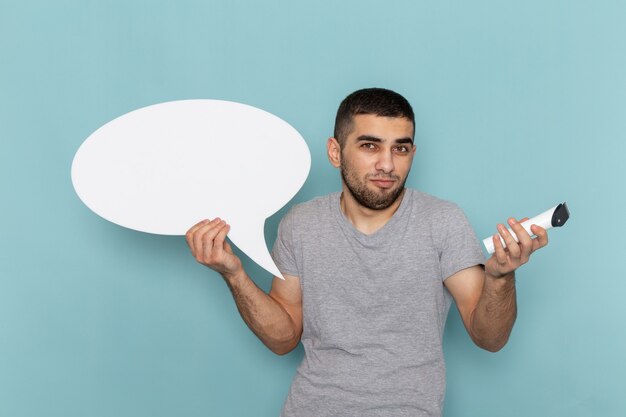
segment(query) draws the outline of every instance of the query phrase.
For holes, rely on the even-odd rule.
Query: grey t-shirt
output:
[[[340,210],[340,192],[294,206],[281,221],[272,254],[278,268],[283,273],[299,277],[303,296],[303,330],[302,339],[305,355],[296,373],[282,413],[283,417],[326,416],[441,416],[445,390],[445,367],[442,346],[443,330],[452,299],[442,282],[460,269],[484,263],[484,258],[478,241],[464,214],[456,205],[408,188],[398,209],[384,227],[370,235],[358,232]]]

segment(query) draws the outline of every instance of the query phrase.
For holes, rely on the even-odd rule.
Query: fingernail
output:
[[[512,218],[509,219],[509,224],[512,225],[516,224],[517,223],[516,219]]]

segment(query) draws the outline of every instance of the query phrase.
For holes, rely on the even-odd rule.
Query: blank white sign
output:
[[[168,102],[141,108],[110,121],[87,138],[77,151],[72,166],[72,182],[79,197],[91,210],[109,221],[134,230],[162,235],[184,235],[189,228],[202,219],[220,217],[232,225],[228,238],[254,261],[274,275],[281,277],[268,251],[264,237],[264,221],[290,200],[304,184],[310,169],[310,152],[302,136],[285,121],[263,110],[240,103],[217,100],[200,99]]]

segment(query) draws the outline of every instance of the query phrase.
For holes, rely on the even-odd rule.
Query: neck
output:
[[[344,184],[340,201],[340,208],[346,217],[356,229],[365,234],[372,234],[379,230],[389,221],[400,205],[406,191],[405,188],[398,198],[387,208],[379,210],[375,210],[365,207],[356,201]]]

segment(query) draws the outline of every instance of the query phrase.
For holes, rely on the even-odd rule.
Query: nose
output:
[[[387,174],[393,172],[394,168],[393,156],[391,151],[387,152],[381,152],[377,155],[379,156],[375,167],[378,171],[381,171]]]

